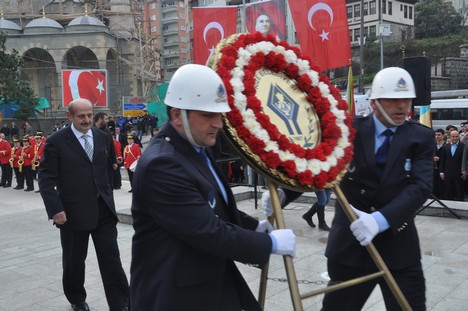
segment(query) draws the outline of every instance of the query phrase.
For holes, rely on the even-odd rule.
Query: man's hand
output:
[[[296,252],[296,237],[291,229],[279,229],[271,232],[270,236],[272,239],[273,245],[277,247],[271,250],[273,254],[284,255],[288,255],[294,257]]]
[[[264,210],[264,214],[268,217],[272,216],[273,214],[273,208],[270,193],[267,189],[267,191],[263,192],[261,199],[262,205]],[[278,195],[281,206],[282,205],[286,199],[284,191],[282,189],[278,189]]]
[[[56,214],[52,217],[54,224],[61,225],[65,224],[67,221],[66,213],[64,211]]]
[[[372,215],[365,212],[359,210],[350,205],[358,218],[358,219],[351,223],[350,228],[357,240],[363,246],[370,244],[373,239],[379,232],[379,227],[377,222]]]
[[[261,220],[258,225],[255,231],[258,232],[270,233],[271,232],[275,229],[274,228],[269,221],[265,220]]]

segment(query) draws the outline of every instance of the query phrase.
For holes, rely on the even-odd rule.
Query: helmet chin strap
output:
[[[186,137],[191,144],[197,147],[202,148],[202,146],[198,145],[195,141],[192,135],[190,128],[186,109],[180,109],[181,113],[182,121]]]
[[[380,112],[389,124],[393,125],[394,126],[399,126],[403,124],[406,120],[406,117],[405,120],[403,122],[399,123],[394,122],[392,119],[383,108],[380,103],[378,99],[376,99],[374,100],[377,107]],[[408,110],[407,114],[409,112]]]

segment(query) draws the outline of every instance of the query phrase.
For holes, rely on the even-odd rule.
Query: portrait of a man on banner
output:
[[[284,0],[273,0],[267,1],[258,2],[246,5],[246,24],[248,33],[260,32],[265,35],[269,35],[270,34],[275,36],[281,40],[286,40],[286,35],[285,4]]]

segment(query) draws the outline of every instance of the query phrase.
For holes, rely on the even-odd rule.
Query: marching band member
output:
[[[114,177],[113,180],[113,188],[117,190],[121,188],[122,183],[121,182],[121,177],[120,168],[123,164],[122,149],[120,141],[116,139],[116,134],[112,133],[113,140],[115,153],[116,154],[117,164],[118,166],[116,170],[113,170]]]
[[[13,140],[14,145],[11,151],[11,156],[10,163],[12,163],[15,174],[17,185],[14,189],[19,190],[24,189],[24,175],[22,171],[22,165],[24,164],[24,160],[21,157],[22,149],[20,141],[18,137],[14,135]]]
[[[141,154],[141,150],[139,145],[134,143],[134,136],[132,135],[128,135],[127,138],[128,145],[125,147],[124,152],[124,166],[127,170],[130,182],[131,187],[132,186],[133,176],[134,173],[130,168],[133,163],[140,158]],[[132,192],[132,189],[130,189],[129,192]]]
[[[26,187],[25,191],[29,192],[34,190],[33,177],[32,169],[32,165],[34,158],[34,149],[35,148],[30,145],[30,141],[28,137],[24,137],[23,140],[23,147],[21,153],[21,157],[23,160],[22,170],[24,177],[26,181]]]
[[[33,179],[36,179],[37,169],[40,164],[41,159],[44,151],[44,138],[42,134],[42,132],[37,132],[35,138],[34,153],[34,157],[32,165],[32,171]],[[35,191],[38,192],[40,191]]]
[[[11,146],[4,133],[0,133],[0,160],[2,175],[0,186],[3,186],[4,188],[11,187],[12,177],[12,169],[9,161],[11,157]]]

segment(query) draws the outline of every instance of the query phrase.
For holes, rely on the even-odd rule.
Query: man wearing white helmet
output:
[[[419,241],[414,219],[414,215],[430,195],[432,187],[432,159],[434,147],[434,132],[415,121],[405,119],[411,108],[412,99],[416,97],[413,80],[406,70],[394,66],[382,70],[374,77],[371,96],[371,105],[374,111],[369,116],[356,118],[354,124],[356,135],[354,143],[354,156],[347,173],[341,182],[340,187],[359,218],[351,224],[338,202],[326,250],[328,261],[328,271],[332,284],[376,272],[376,268],[365,247],[372,241],[390,270],[413,310],[425,310],[425,281],[422,268]],[[323,302],[323,311],[338,310],[361,310],[376,284],[380,285],[387,310],[400,310],[399,305],[383,278],[379,278],[325,295]]]
[[[170,82],[165,100],[169,119],[141,156],[133,180],[133,195],[132,212],[135,232],[132,247],[131,282],[131,310],[160,311],[177,310],[231,311],[262,310],[235,265],[234,261],[262,265],[268,260],[270,253],[295,256],[295,237],[290,229],[276,230],[266,221],[259,221],[238,210],[232,193],[227,182],[218,169],[210,156],[206,157],[205,148],[215,145],[217,135],[222,126],[222,113],[230,111],[222,79],[211,69],[204,66],[191,64],[183,66],[176,71]]]

